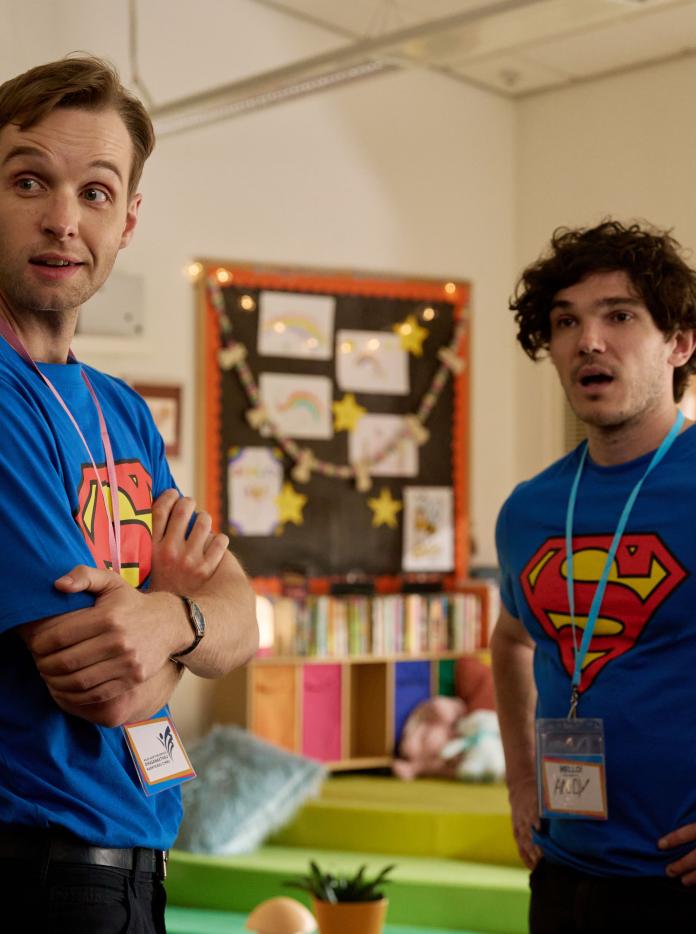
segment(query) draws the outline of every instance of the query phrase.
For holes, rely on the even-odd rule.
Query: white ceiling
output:
[[[198,0],[194,3],[155,0],[0,0],[0,81],[29,66],[76,49],[85,49],[115,61],[127,83],[134,84],[149,104],[160,136],[216,121],[349,81],[369,81],[384,71],[398,69],[430,69],[504,97],[516,99],[652,63],[696,53],[696,0]]]
[[[479,84],[506,96],[517,97],[696,51],[696,1],[686,0],[531,0],[502,4],[497,0],[350,0],[252,0],[283,15],[297,17],[335,33],[348,41],[379,40],[388,49],[390,37],[397,40],[388,51],[400,62],[444,70],[454,78]],[[412,37],[402,37],[407,30],[413,32]]]

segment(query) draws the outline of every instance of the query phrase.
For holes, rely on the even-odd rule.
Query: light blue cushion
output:
[[[288,752],[257,738],[247,731],[235,726],[216,726],[206,737],[190,749],[190,757],[198,777],[183,786],[184,817],[175,847],[197,853],[242,854],[254,851],[268,835],[284,826],[307,798],[317,794],[326,771],[320,763]]]

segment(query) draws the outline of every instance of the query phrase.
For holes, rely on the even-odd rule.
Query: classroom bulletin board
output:
[[[215,527],[230,534],[230,547],[253,578],[277,579],[289,570],[322,580],[371,578],[379,582],[439,576],[455,583],[466,579],[469,560],[469,283],[459,281],[416,279],[205,260],[197,263],[197,477],[198,503],[212,514]],[[443,546],[430,573],[411,540],[433,530],[421,506],[450,512],[451,558]]]

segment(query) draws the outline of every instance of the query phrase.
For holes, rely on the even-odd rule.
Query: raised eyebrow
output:
[[[13,159],[26,156],[39,159],[44,162],[48,161],[47,155],[40,149],[36,147],[27,145],[18,145],[9,150],[2,162],[3,166]],[[119,182],[123,183],[123,176],[117,164],[109,160],[97,159],[90,163],[90,168],[101,168],[111,172],[118,178]]]
[[[45,154],[39,149],[35,147],[26,145],[18,145],[9,150],[2,162],[3,166],[13,159],[18,157],[27,156],[38,158],[43,161],[47,160]]]
[[[114,163],[108,160],[96,160],[89,164],[91,168],[102,168],[114,173],[120,182],[123,183],[123,178],[120,170],[116,163]]]

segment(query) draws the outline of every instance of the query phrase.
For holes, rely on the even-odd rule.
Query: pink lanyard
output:
[[[81,369],[81,375],[93,400],[97,412],[105,455],[111,504],[110,508],[91,450],[77,422],[59,392],[48,378],[37,366],[19,337],[4,318],[0,317],[0,334],[39,376],[51,391],[67,415],[78,434],[89,456],[94,472],[97,485],[101,493],[105,506],[108,524],[109,543],[113,570],[120,575],[121,567],[120,516],[118,484],[114,458],[106,424],[100,404],[88,376]],[[72,364],[78,362],[70,349],[68,358]]]

